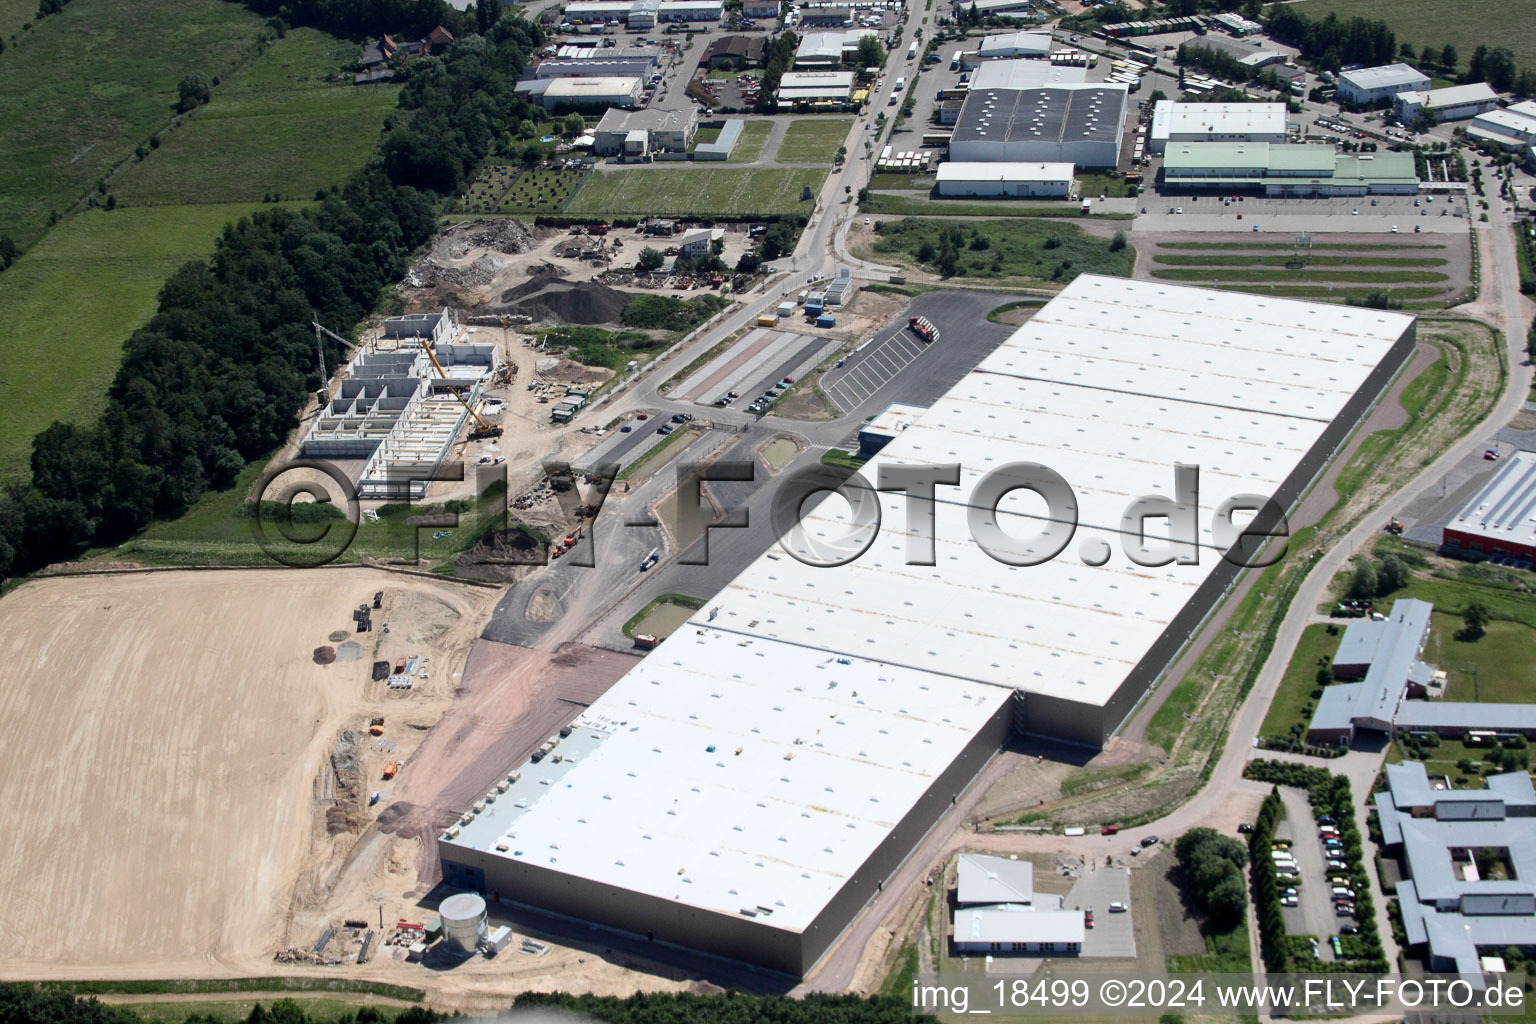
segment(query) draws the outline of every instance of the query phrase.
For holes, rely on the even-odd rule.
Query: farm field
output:
[[[1032,221],[1028,219],[977,220],[954,226],[939,220],[909,218],[879,223],[879,234],[857,236],[861,248],[878,260],[893,260],[936,273],[946,230],[959,229],[955,245],[957,257],[954,278],[1025,278],[1055,281],[1064,284],[1082,272],[1129,276],[1136,255],[1130,244],[1112,251],[1110,240],[1089,236],[1070,223]]]
[[[171,977],[271,971],[271,951],[286,941],[286,919],[300,908],[291,888],[305,871],[333,855],[316,797],[338,729],[361,722],[381,700],[368,690],[368,650],[378,638],[382,658],[411,646],[432,656],[440,681],[410,694],[411,711],[394,702],[392,715],[426,715],[450,700],[449,683],[495,593],[361,569],[306,573],[286,570],[44,580],[24,585],[2,600],[0,653],[12,667],[0,689],[0,726],[30,740],[0,753],[0,794],[16,821],[52,822],[49,827],[7,829],[0,883],[12,897],[0,912],[7,933],[28,937],[0,957],[10,977],[47,977],[74,963],[100,977],[133,970]],[[368,636],[362,659],[317,666],[310,655],[330,631],[350,626],[350,608],[383,587],[394,634]],[[372,775],[383,756],[362,752],[362,769]],[[52,926],[59,913],[76,923],[69,931]],[[88,953],[78,945],[79,933],[92,936]]]
[[[30,246],[47,226],[50,211],[64,212],[98,180],[171,119],[180,78],[194,67],[212,76],[228,75],[249,54],[263,19],[236,3],[187,4],[173,0],[141,0],[132,4],[101,0],[76,0],[59,13],[43,19],[20,44],[4,53],[5,74],[0,75],[0,147],[7,155],[0,163],[0,232]]]
[[[804,118],[791,122],[773,159],[782,164],[811,163],[832,163],[838,149],[846,138],[852,123],[851,119]]]
[[[1449,3],[1426,0],[1301,0],[1296,9],[1312,18],[1322,18],[1333,12],[1343,21],[1355,16],[1385,21],[1395,34],[1398,45],[1411,42],[1417,51],[1428,45],[1439,47],[1449,43],[1457,49],[1462,69],[1478,44],[1511,49],[1518,67],[1536,67],[1536,37],[1525,31],[1507,32],[1503,26],[1529,25],[1536,21],[1536,0],[1453,0]]]
[[[21,32],[21,26],[29,21],[38,9],[38,5],[30,0],[0,0],[0,35],[7,39]]]
[[[566,212],[575,215],[765,216],[811,212],[813,202],[799,198],[807,186],[815,193],[823,183],[827,170],[819,168],[792,169],[711,167],[666,169],[633,169],[594,172],[566,207]]]
[[[0,277],[0,308],[6,309],[10,328],[0,339],[0,361],[8,370],[0,379],[0,477],[26,468],[33,436],[54,420],[91,420],[118,369],[122,342],[154,312],[157,296],[167,277],[188,260],[208,254],[225,223],[260,208],[260,204],[206,205],[85,211],[60,223]],[[46,379],[50,386],[43,391],[31,385]]]
[[[284,199],[311,198],[316,190],[344,179],[363,164],[376,145],[385,117],[395,108],[399,87],[386,84],[358,86],[333,82],[340,68],[355,55],[356,45],[312,30],[296,30],[272,44],[262,57],[218,88],[212,102],[194,112],[141,162],[129,165],[109,188],[120,204],[141,205],[258,201],[269,195]]]

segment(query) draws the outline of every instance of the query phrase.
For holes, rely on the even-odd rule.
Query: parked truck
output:
[[[914,316],[909,318],[909,328],[923,341],[929,343],[936,342],[939,338],[939,332],[934,324],[925,317]]]

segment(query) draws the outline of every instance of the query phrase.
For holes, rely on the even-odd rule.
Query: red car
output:
[[[1094,926],[1094,920],[1093,909],[1090,907],[1085,909],[1084,916],[1084,925],[1085,929],[1092,929]]]
[[[648,414],[646,413],[642,412],[637,414],[637,419],[643,421],[648,419]]]
[[[1109,825],[1101,828],[1101,835],[1107,836],[1111,836],[1118,833],[1118,827],[1113,825]]]

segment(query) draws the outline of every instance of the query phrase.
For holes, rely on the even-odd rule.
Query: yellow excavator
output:
[[[450,391],[465,407],[477,425],[468,435],[468,440],[473,441],[502,437],[503,429],[500,425],[490,424],[481,417],[464,397],[459,387],[449,387]],[[419,341],[440,377],[446,380],[448,376],[437,359],[430,343],[424,338]]]

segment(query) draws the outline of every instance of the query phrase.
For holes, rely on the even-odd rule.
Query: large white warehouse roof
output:
[[[1287,129],[1285,103],[1186,103],[1163,100],[1155,104],[1150,133],[1152,139],[1165,141],[1191,138],[1247,136],[1262,141],[1272,136],[1284,139]]]
[[[1089,742],[1115,727],[1150,679],[1143,667],[1181,611],[1214,601],[1214,592],[1195,593],[1223,564],[1211,546],[1210,510],[1236,493],[1273,494],[1299,470],[1308,475],[1326,427],[1362,413],[1368,379],[1378,387],[1412,346],[1412,318],[1396,313],[1082,275],[897,437],[862,472],[873,483],[884,465],[960,464],[960,486],[937,488],[935,565],[909,565],[907,503],[900,493],[879,494],[883,524],[869,551],[837,568],[811,567],[777,546],[754,562],[688,623],[581,715],[558,763],[529,764],[510,791],[442,843],[444,860],[467,863],[504,892],[543,892],[562,907],[709,949],[747,926],[800,942],[807,968],[872,893],[893,836],[914,837],[912,823],[951,796],[952,766],[971,763],[978,739],[996,737],[1018,689],[1027,715],[1037,695],[1065,724],[1060,735]],[[971,538],[967,500],[983,474],[1016,461],[1057,469],[1074,489],[1081,526],[1064,555],[1036,567],[1013,567],[991,559]],[[1121,516],[1133,498],[1174,492],[1174,463],[1200,465],[1199,565],[1142,568],[1120,551]],[[1041,529],[1042,502],[1018,491],[999,507],[1009,551],[1024,552]],[[808,536],[841,537],[847,505],[831,497],[804,520]],[[1078,552],[1082,540],[1107,540],[1112,558],[1095,569]],[[783,951],[757,953],[750,943],[733,954],[784,966]],[[492,881],[497,859],[518,862]]]

